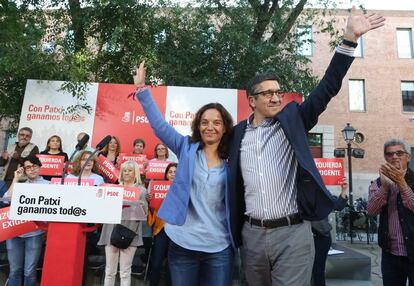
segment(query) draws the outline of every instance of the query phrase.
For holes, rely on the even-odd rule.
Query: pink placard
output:
[[[147,162],[148,163],[146,171],[146,179],[160,180],[164,180],[164,178],[166,167],[172,162],[167,161],[151,160]]]
[[[64,183],[64,185],[78,185],[78,178],[65,178]],[[81,186],[94,186],[94,179],[81,179]],[[51,184],[61,185],[61,178],[52,178],[51,180]]]
[[[335,158],[314,158],[315,162],[316,165],[322,177],[323,181],[326,185],[339,185],[342,180],[344,176],[344,163],[343,159]]]
[[[17,220],[9,220],[9,211],[10,207],[6,207],[1,209],[0,210],[0,241],[2,241],[13,238],[15,237],[38,229],[38,227],[35,223],[31,221]]]
[[[123,165],[121,164],[127,161],[135,161],[139,166],[140,170],[140,174],[144,174],[146,164],[148,163],[147,156],[146,154],[132,154],[120,153],[118,157],[118,162],[119,166]]]
[[[38,154],[35,156],[37,156],[42,164],[42,165],[39,171],[39,174],[43,176],[62,176],[64,165],[64,156],[54,155]]]
[[[171,185],[171,181],[151,181],[150,184],[150,192],[152,195],[152,197],[150,201],[150,207],[154,209],[158,209],[161,205],[168,192]]]

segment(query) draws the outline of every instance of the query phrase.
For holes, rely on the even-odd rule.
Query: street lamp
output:
[[[355,135],[356,131],[356,129],[351,126],[350,123],[347,123],[347,126],[341,131],[345,141],[348,143],[349,143],[354,140]]]
[[[346,141],[347,145],[348,168],[349,186],[349,204],[350,208],[349,217],[349,232],[351,243],[352,245],[353,239],[352,235],[353,227],[352,214],[354,209],[353,200],[353,194],[352,173],[352,152],[351,143],[353,142],[356,131],[356,129],[351,126],[350,123],[347,123],[346,127],[341,131],[344,139]]]

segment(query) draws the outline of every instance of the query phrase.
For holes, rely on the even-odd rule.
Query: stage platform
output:
[[[326,264],[326,273],[327,285],[335,286],[346,285],[359,285],[363,286],[373,285],[371,282],[371,259],[370,257],[359,252],[344,246],[336,244],[333,244],[333,249],[345,252],[341,254],[329,255]]]

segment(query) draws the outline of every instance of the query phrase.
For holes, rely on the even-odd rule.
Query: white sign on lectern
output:
[[[17,220],[47,221],[62,222],[97,223],[106,223],[115,224],[120,223],[121,219],[123,192],[120,188],[104,186],[103,187],[58,185],[38,184],[16,183],[14,187],[10,210],[10,219]]]

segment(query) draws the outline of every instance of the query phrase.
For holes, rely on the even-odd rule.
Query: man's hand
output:
[[[391,164],[387,163],[381,166],[380,170],[380,174],[382,174],[388,178],[393,182],[397,184],[400,188],[404,188],[408,185],[407,184],[405,180],[405,176],[406,170],[400,167],[402,166],[396,167]]]
[[[18,160],[20,156],[19,155],[17,151],[14,151],[12,154],[12,158],[16,160]]]
[[[8,160],[9,156],[8,152],[7,151],[3,151],[2,154],[2,159],[6,161]]]
[[[17,182],[24,176],[24,169],[23,167],[19,167],[14,173],[14,181]]]
[[[385,18],[377,13],[373,13],[368,15],[359,15],[354,5],[351,10],[351,14],[348,18],[346,28],[344,35],[344,39],[354,42],[357,42],[358,38],[364,34],[369,31],[380,27],[384,25]]]
[[[146,74],[145,65],[145,61],[142,61],[136,69],[135,75],[133,77],[134,81],[134,85],[137,87],[141,87],[145,85],[145,78]]]
[[[380,176],[381,187],[385,192],[389,191],[390,187],[394,182],[383,173],[382,172],[380,168],[379,172]]]

